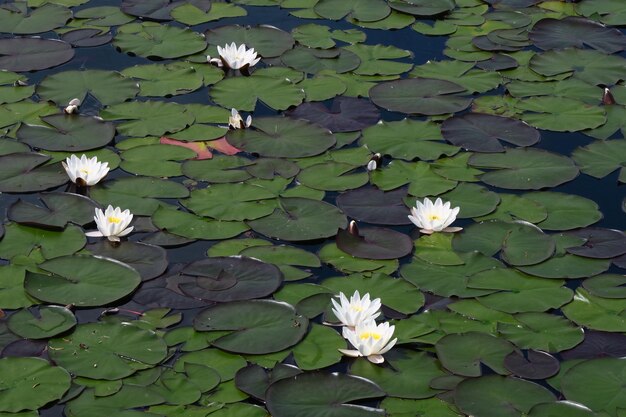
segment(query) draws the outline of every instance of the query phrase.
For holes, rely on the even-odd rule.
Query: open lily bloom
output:
[[[423,202],[416,200],[416,207],[411,208],[411,213],[408,217],[416,226],[420,228],[420,232],[427,234],[431,234],[434,232],[456,232],[463,229],[459,227],[447,227],[453,223],[460,210],[460,207],[450,208],[450,202],[443,203],[442,198],[437,198],[434,204],[429,198],[425,198]]]
[[[223,47],[217,45],[217,49],[223,63],[226,67],[237,70],[247,66],[251,67],[257,64],[261,59],[254,50],[254,48],[247,49],[245,44],[240,45],[239,48],[234,42],[229,45],[228,44]],[[210,58],[208,62],[211,62]]]
[[[78,113],[78,109],[81,103],[81,99],[75,98],[69,102],[67,107],[64,108],[64,112],[68,114]]]
[[[357,350],[339,349],[340,352],[348,356],[357,357],[366,357],[370,362],[378,364],[384,362],[383,354],[389,351],[397,343],[397,338],[391,339],[394,333],[395,327],[386,322],[378,324],[373,319],[359,324],[353,329],[343,327],[343,335]]]
[[[104,212],[100,209],[95,208],[95,214],[94,219],[97,225],[98,231],[87,232],[86,235],[90,237],[106,237],[111,241],[117,242],[120,241],[120,237],[126,236],[132,231],[134,227],[128,227],[133,218],[133,216],[128,209],[121,211],[120,207],[113,208],[110,204]]]
[[[84,153],[79,159],[76,155],[72,155],[63,162],[62,165],[67,173],[71,181],[80,185],[92,186],[99,182],[109,171],[108,162],[99,162],[96,157],[88,158]]]
[[[249,114],[244,122],[242,117],[237,110],[233,108],[231,111],[231,115],[229,118],[229,128],[234,129],[240,129],[249,128],[252,122],[252,118]]]
[[[378,298],[371,300],[368,292],[361,298],[358,290],[348,299],[341,291],[339,295],[339,302],[332,298],[331,301],[334,307],[332,310],[335,315],[341,322],[345,326],[352,328],[363,322],[372,321],[380,315],[381,300]]]

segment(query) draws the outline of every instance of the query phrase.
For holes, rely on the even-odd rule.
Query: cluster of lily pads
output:
[[[428,415],[442,417],[621,417],[626,409],[625,293],[626,245],[623,188],[626,181],[626,36],[626,4],[621,0],[293,0],[121,0],[119,6],[84,0],[25,0],[0,4],[0,202],[7,212],[0,233],[0,416],[133,417],[357,417]],[[280,28],[262,24],[271,16]]]

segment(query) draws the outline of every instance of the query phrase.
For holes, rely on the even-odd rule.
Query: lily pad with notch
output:
[[[563,49],[572,47],[579,48],[590,47],[607,54],[611,54],[623,51],[626,47],[626,36],[615,28],[609,28],[597,22],[580,17],[570,16],[560,20],[551,18],[543,19],[535,24],[529,34],[530,39],[535,46],[544,50],[555,49]]]
[[[53,366],[46,360],[38,358],[26,357],[22,358],[16,357],[6,357],[0,360],[0,372],[3,376],[2,397],[0,404],[0,412],[6,415],[21,415],[16,413],[25,410],[36,410],[55,400],[59,400],[71,386],[71,377],[66,370],[58,366]]]
[[[479,152],[502,152],[506,150],[498,140],[502,140],[523,147],[532,146],[540,140],[540,132],[523,122],[513,119],[494,115],[475,113],[470,113],[459,116],[455,116],[444,121],[441,127],[442,136],[448,141],[467,150]]]
[[[85,28],[68,31],[61,35],[60,39],[71,44],[73,47],[94,47],[108,44],[113,39],[113,35],[98,28]]]
[[[506,149],[505,152],[493,154],[473,154],[468,161],[470,165],[479,168],[484,168],[493,170],[482,175],[481,180],[490,185],[502,188],[517,189],[537,189],[556,186],[574,179],[579,173],[578,169],[570,158],[543,150],[531,148],[523,148],[521,149]]]
[[[505,367],[515,375],[527,379],[544,379],[553,376],[558,372],[560,367],[558,359],[548,353],[540,351],[530,350],[525,352],[519,352],[515,351],[506,356],[504,362]]]
[[[370,259],[394,259],[401,258],[411,253],[413,249],[413,242],[407,235],[391,229],[376,227],[370,227],[366,228],[361,228],[354,234],[345,229],[340,229],[337,234],[336,240],[338,248],[355,257]]]
[[[6,39],[0,39],[0,67],[9,71],[33,71],[51,68],[62,64],[70,60],[74,57],[74,51],[70,44],[61,41],[36,38],[8,38]]]
[[[34,126],[23,123],[17,131],[17,139],[33,147],[54,151],[68,151],[73,152],[84,151],[102,147],[108,144],[115,135],[115,127],[112,123],[104,122],[93,117],[60,114],[41,117],[41,121],[47,125],[41,126]]]
[[[247,222],[250,227],[257,232],[269,237],[292,241],[314,240],[334,236],[339,228],[344,228],[348,225],[345,215],[336,207],[325,202],[296,197],[278,199],[279,207],[270,215],[259,219]]]
[[[67,182],[68,180],[67,174],[60,164],[45,165],[52,157],[37,153],[18,152],[0,156],[0,192],[15,192],[19,193],[28,192],[41,191],[59,186]]]
[[[21,337],[29,339],[44,339],[56,336],[69,330],[75,326],[77,322],[76,318],[72,312],[66,307],[50,305],[48,306],[35,307],[31,309],[23,309],[11,315],[7,322],[9,330]]]
[[[211,343],[216,347],[231,352],[249,354],[264,354],[281,351],[298,343],[306,334],[308,326],[308,319],[298,314],[293,307],[286,303],[269,300],[251,300],[219,304],[208,308],[197,315],[194,320],[194,329],[201,331],[228,331],[226,335],[220,336]]]
[[[161,136],[167,133],[172,133],[177,132],[189,126],[194,122],[195,118],[192,112],[188,110],[185,106],[175,103],[156,101],[148,101],[144,102],[136,101],[112,105],[100,112],[100,116],[105,120],[112,121],[110,120],[122,121],[116,125],[118,132],[124,135],[141,137],[150,136]]]
[[[575,325],[564,317],[546,313],[529,312],[514,315],[516,323],[497,323],[498,333],[521,349],[535,349],[554,353],[564,351],[572,348],[576,346],[584,340],[586,336],[586,331],[581,327]]]
[[[130,323],[93,323],[79,324],[71,335],[53,339],[49,341],[49,356],[57,363],[76,375],[95,379],[114,380],[129,376],[139,370],[151,368],[161,362],[167,356],[167,345],[154,331],[142,329]]]
[[[462,95],[467,92],[465,88],[457,84],[448,81],[423,78],[413,78],[380,83],[369,90],[370,98],[375,104],[388,110],[411,114],[432,115],[438,115],[448,113],[454,113],[466,109],[472,102],[471,98]]]
[[[0,25],[2,28],[1,32],[22,35],[34,34],[47,32],[56,29],[65,25],[68,20],[72,17],[71,11],[66,7],[57,4],[49,3],[33,9],[29,9],[26,2],[11,2],[0,8]]]
[[[260,400],[265,400],[265,392],[270,385],[282,379],[289,378],[302,373],[300,369],[293,365],[279,363],[273,369],[267,369],[255,364],[251,364],[237,371],[235,377],[235,381],[237,388],[254,397]]]
[[[286,65],[297,70],[311,74],[316,74],[324,70],[329,70],[338,74],[347,73],[358,68],[361,63],[360,58],[354,53],[348,50],[340,48],[322,49],[307,48],[299,46],[284,53],[281,57],[281,61]]]
[[[303,119],[326,128],[333,132],[350,132],[360,130],[372,125],[376,124],[380,116],[378,109],[366,100],[347,97],[339,97],[334,100],[330,110],[321,103],[304,103],[287,112],[288,117],[299,119]]]
[[[278,289],[283,280],[283,275],[275,265],[246,257],[214,257],[194,262],[181,270],[178,287],[187,295],[205,300],[221,303],[235,301],[248,300],[268,296]]]
[[[264,58],[278,57],[288,50],[292,49],[295,42],[291,34],[273,26],[268,25],[250,26],[229,25],[208,30],[205,34],[209,44],[222,46],[230,44],[234,41],[237,45],[244,44],[249,48],[254,48],[256,52]]]
[[[567,235],[579,237],[586,240],[581,246],[574,246],[567,248],[567,252],[576,255],[584,257],[604,259],[613,258],[620,256],[626,253],[626,234],[618,230],[599,228],[589,228],[582,229],[568,232]]]
[[[340,20],[348,15],[357,20],[365,22],[374,22],[382,19],[388,16],[392,12],[387,3],[381,0],[350,0],[346,1],[332,0],[320,0],[314,7],[315,13],[325,18],[333,20]]]
[[[265,189],[244,183],[237,183],[235,184],[214,184],[206,188],[192,191],[190,198],[182,201],[183,205],[198,215],[220,220],[231,221],[240,221],[257,219],[268,215],[272,213],[276,207],[274,200],[276,195]]]
[[[115,246],[111,245],[106,240],[101,241],[87,245],[85,249],[95,255],[117,260],[133,268],[140,274],[142,281],[146,281],[158,277],[168,268],[167,252],[161,247],[138,242],[124,241]]]
[[[36,226],[42,226],[61,229],[65,227],[68,223],[72,223],[83,226],[93,221],[94,209],[98,206],[95,202],[88,198],[78,194],[58,192],[40,194],[41,205],[37,205],[20,199],[11,205],[8,210],[7,215],[8,219],[15,222],[27,225]]]
[[[83,248],[86,242],[86,238],[82,229],[73,225],[69,225],[62,231],[44,229],[11,223],[5,227],[5,234],[0,244],[0,257],[9,260],[17,256],[28,256],[36,252],[40,252],[41,256],[47,259],[51,259],[61,256],[73,254]]]
[[[393,9],[401,12],[418,16],[434,16],[453,10],[455,7],[454,0],[393,0],[389,2],[389,6]]]
[[[304,186],[315,189],[325,191],[343,191],[352,189],[356,189],[368,183],[369,177],[366,172],[355,172],[355,167],[350,164],[335,162],[327,162],[306,167],[298,174],[297,181]]]
[[[586,146],[575,149],[572,156],[577,165],[580,166],[582,172],[597,178],[602,178],[619,169],[619,174],[618,181],[622,183],[626,183],[626,141],[617,139],[618,140],[601,141],[597,141]]]
[[[481,368],[481,364],[486,365],[498,374],[506,375],[510,372],[505,368],[504,363],[505,357],[516,349],[510,342],[493,336],[488,334],[477,332],[468,332],[463,334],[450,334],[440,339],[435,346],[438,358],[445,368],[457,375],[472,377],[477,377],[483,375]]]
[[[381,417],[385,415],[384,410],[362,405],[350,404],[351,401],[374,399],[385,395],[384,391],[376,384],[364,378],[335,373],[315,372],[313,373],[305,373],[274,382],[267,390],[265,394],[267,409],[275,417]],[[306,396],[298,395],[303,392],[307,392]]]
[[[153,57],[166,59],[171,58],[176,58],[193,54],[204,50],[206,46],[206,41],[202,35],[187,28],[185,29],[169,25],[163,25],[153,22],[145,22],[141,23],[129,23],[119,27],[113,41],[114,46],[115,46],[124,52],[148,58]]]
[[[78,307],[100,306],[121,299],[134,291],[141,281],[139,273],[129,266],[113,259],[83,255],[73,255],[54,258],[39,264],[40,272],[36,273],[28,271],[24,283],[25,290],[35,298],[48,302],[66,305],[72,304]]]
[[[395,190],[385,192],[370,186],[348,191],[339,195],[336,200],[337,205],[346,215],[359,221],[376,224],[389,225],[403,225],[410,224],[408,217],[410,211],[406,206],[403,201],[407,194],[406,188],[399,188]]]
[[[191,239],[220,240],[234,237],[250,229],[245,223],[236,221],[222,221],[205,218],[181,211],[161,206],[153,213],[152,220],[154,225],[165,231],[184,237]]]

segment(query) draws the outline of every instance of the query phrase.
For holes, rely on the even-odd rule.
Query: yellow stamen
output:
[[[112,223],[116,223],[116,224],[121,222],[122,220],[121,218],[110,216],[111,217],[107,217],[108,222]]]
[[[357,305],[353,305],[349,307],[351,308],[351,310],[358,312],[364,311],[363,310],[363,308],[361,306]]]
[[[440,220],[440,217],[436,214],[429,214],[427,218],[432,221],[433,220]]]
[[[374,332],[364,332],[359,334],[359,338],[363,340],[365,339],[372,338],[375,340],[377,340],[381,339],[382,335],[378,333]]]

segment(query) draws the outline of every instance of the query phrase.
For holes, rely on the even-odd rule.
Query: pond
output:
[[[0,232],[0,416],[152,417],[410,417],[621,417],[626,409],[625,233],[626,123],[626,4],[621,0],[542,1],[538,0],[30,0],[0,3],[0,204],[5,214]]]

